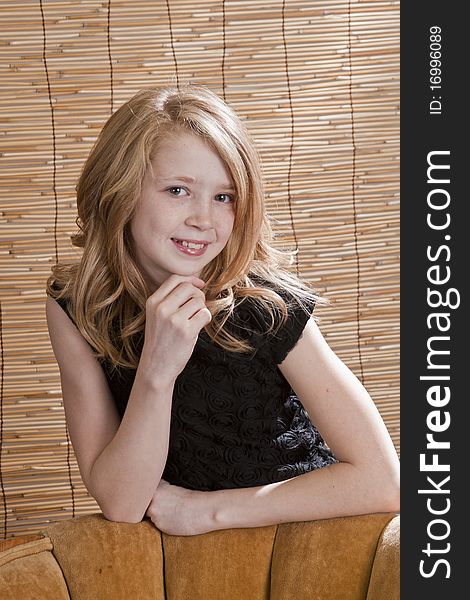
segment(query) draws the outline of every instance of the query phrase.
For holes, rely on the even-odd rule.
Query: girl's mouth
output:
[[[200,256],[204,254],[208,247],[208,243],[202,242],[183,240],[172,238],[172,241],[175,245],[177,249],[181,252],[186,255],[193,256]]]

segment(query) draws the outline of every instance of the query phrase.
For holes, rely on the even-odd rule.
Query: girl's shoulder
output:
[[[70,303],[69,299],[61,294],[62,291],[58,285],[53,281],[47,290],[47,296],[57,303],[64,311],[72,322],[76,325],[76,323],[70,308]]]
[[[63,310],[67,313],[69,317],[71,317],[67,304],[67,302],[65,298],[58,297],[52,299],[60,305]]]
[[[267,301],[252,296],[244,297],[234,310],[232,322],[238,330],[239,335],[246,333],[251,345],[269,359],[277,364],[281,363],[300,338],[305,327],[313,312],[316,302],[314,294],[308,295],[297,294],[286,286],[259,278],[255,278],[257,287],[276,293],[282,299],[285,308],[272,301],[267,294]]]

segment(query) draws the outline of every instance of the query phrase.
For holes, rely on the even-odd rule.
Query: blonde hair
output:
[[[233,232],[223,251],[204,268],[200,275],[205,282],[206,303],[214,318],[205,328],[209,336],[223,348],[237,353],[253,350],[247,341],[233,336],[224,326],[237,304],[247,297],[254,297],[270,318],[271,324],[268,331],[275,331],[287,318],[287,303],[271,288],[280,287],[290,292],[301,305],[308,297],[326,303],[287,269],[293,262],[292,252],[281,251],[272,247],[273,233],[265,208],[263,180],[259,156],[244,124],[231,108],[213,92],[200,85],[186,84],[181,86],[142,90],[117,110],[105,124],[83,168],[77,187],[78,231],[71,238],[74,245],[84,249],[79,263],[55,265],[47,283],[47,292],[52,298],[64,298],[77,327],[94,350],[97,357],[108,360],[115,366],[136,368],[140,358],[135,344],[136,334],[143,332],[145,325],[145,304],[149,291],[134,259],[129,227],[141,190],[142,181],[162,138],[185,130],[200,136],[220,155],[232,177],[236,196]]]

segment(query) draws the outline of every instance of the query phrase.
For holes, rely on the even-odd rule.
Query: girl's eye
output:
[[[182,195],[181,192],[186,192],[185,188],[176,186],[170,188],[169,187],[167,191],[171,194],[175,196],[180,196]]]
[[[229,203],[233,202],[234,198],[229,194],[219,194],[215,197],[222,203]]]

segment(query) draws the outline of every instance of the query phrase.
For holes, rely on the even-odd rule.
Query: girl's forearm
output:
[[[174,382],[161,380],[156,382],[141,370],[137,369],[136,376],[126,410],[117,433],[95,461],[90,475],[91,485],[89,491],[97,501],[105,517],[113,521],[134,522],[141,521],[160,481],[167,458],[171,415],[172,397]]]
[[[396,477],[391,477],[389,481],[374,480],[368,473],[363,474],[355,467],[347,463],[339,463],[283,481],[258,487],[222,490],[210,492],[211,513],[214,520],[213,529],[258,527],[293,521],[306,521],[336,517],[381,512],[394,512],[399,510],[399,491]]]

